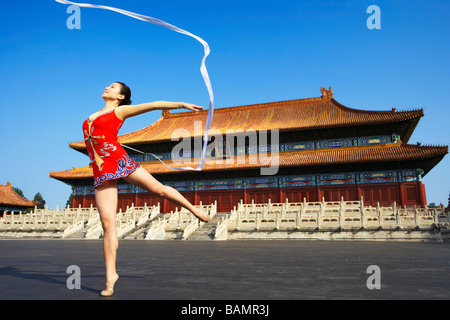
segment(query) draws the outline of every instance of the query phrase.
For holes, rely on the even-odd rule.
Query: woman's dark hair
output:
[[[125,84],[121,82],[115,82],[118,83],[121,85],[121,94],[125,96],[125,98],[120,102],[119,106],[124,105],[130,105],[132,104],[131,97],[131,89]]]

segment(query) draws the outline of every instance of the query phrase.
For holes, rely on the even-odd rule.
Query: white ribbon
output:
[[[151,153],[149,154],[157,159],[167,167],[171,169],[180,171],[185,170],[201,171],[203,169],[208,141],[208,132],[212,121],[214,110],[214,97],[211,83],[205,63],[206,59],[210,53],[210,49],[208,43],[201,38],[191,33],[161,20],[155,18],[108,6],[96,5],[84,3],[78,3],[62,0],[54,0],[57,2],[64,4],[76,5],[80,7],[104,9],[117,12],[131,17],[140,20],[161,26],[194,38],[200,42],[204,47],[204,56],[202,60],[200,70],[209,93],[210,101],[203,140],[204,142],[201,159],[201,162],[198,168],[185,167],[181,168],[175,168],[167,165],[157,156]],[[136,151],[141,152],[126,146],[123,146]]]

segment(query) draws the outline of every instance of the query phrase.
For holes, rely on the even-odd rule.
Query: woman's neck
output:
[[[105,108],[104,106],[103,111],[109,111],[114,109],[118,107],[119,106],[117,101],[106,101]]]

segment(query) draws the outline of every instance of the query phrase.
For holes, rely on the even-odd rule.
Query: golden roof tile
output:
[[[34,202],[23,198],[16,193],[12,187],[11,183],[8,182],[7,185],[0,185],[0,205],[12,206],[25,207],[33,207],[37,205],[40,205],[40,203]]]

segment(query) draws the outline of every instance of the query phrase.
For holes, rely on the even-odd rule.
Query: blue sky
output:
[[[180,1],[105,0],[91,3],[107,5],[158,18],[194,33],[209,43],[211,50],[207,65],[214,91],[216,108],[320,96],[320,86],[332,87],[335,99],[348,107],[367,110],[407,110],[423,108],[425,113],[409,142],[433,145],[450,145],[449,123],[449,23],[450,4],[448,0],[398,1],[389,0],[319,1],[277,0]],[[208,107],[209,97],[199,70],[204,48],[195,40],[167,29],[104,10],[81,8],[81,30],[69,30],[65,24],[70,15],[66,12],[67,6],[51,0],[2,2],[0,14],[0,86],[2,93],[0,101],[2,131],[0,185],[10,181],[31,199],[40,191],[49,207],[64,206],[72,189],[61,182],[49,178],[49,173],[87,165],[87,157],[68,148],[68,141],[82,141],[81,124],[87,116],[103,107],[102,92],[111,82],[122,81],[132,87],[134,103],[162,100],[190,102]],[[427,202],[446,203],[450,189],[450,158],[448,154],[424,179],[427,192]],[[127,120],[121,133],[131,132],[151,124],[161,116],[160,111]],[[381,8],[381,30],[369,30],[366,25],[368,7],[373,4]]]

